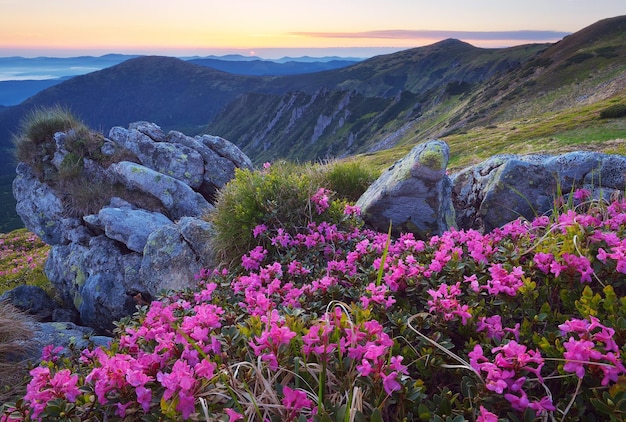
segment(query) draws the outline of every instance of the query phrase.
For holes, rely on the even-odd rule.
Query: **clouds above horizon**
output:
[[[542,41],[562,39],[564,37],[571,34],[570,32],[531,30],[501,31],[464,31],[442,30],[375,30],[371,31],[351,32],[291,32],[289,35],[317,38],[344,38],[367,39],[395,39],[400,40],[423,39],[439,40],[449,38],[492,41],[495,40],[529,40]]]

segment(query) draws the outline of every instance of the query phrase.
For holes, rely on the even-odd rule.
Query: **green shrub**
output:
[[[618,118],[626,116],[626,104],[617,104],[610,106],[601,111],[600,116],[601,119]]]
[[[371,179],[371,175],[358,164],[346,164],[299,166],[293,163],[282,161],[272,165],[261,171],[254,171],[237,169],[233,180],[218,193],[215,212],[209,217],[215,226],[217,233],[215,246],[222,259],[227,262],[232,262],[257,244],[252,230],[263,223],[270,231],[283,230],[289,233],[305,228],[309,223],[321,221],[315,205],[310,199],[321,189],[338,189],[345,195],[353,198],[365,189],[365,181]],[[333,201],[326,215],[327,221],[337,224],[343,220],[343,201]],[[327,191],[327,196],[342,197],[334,192]]]
[[[336,193],[337,197],[353,202],[356,202],[367,189],[379,176],[380,172],[361,162],[351,161],[337,161],[328,165],[328,169],[324,176],[327,181],[330,189]]]
[[[50,169],[49,161],[52,157],[56,149],[54,138],[54,134],[60,131],[66,131],[73,129],[78,133],[83,133],[88,131],[85,125],[81,122],[69,111],[59,106],[49,108],[37,108],[33,110],[21,121],[19,129],[19,135],[14,136],[13,141],[15,148],[15,155],[17,160],[29,164],[40,178]]]

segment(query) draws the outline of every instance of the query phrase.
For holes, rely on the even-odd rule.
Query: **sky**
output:
[[[43,56],[66,57],[81,55],[101,55],[111,53],[140,54],[156,54],[178,56],[240,54],[270,58],[298,55],[364,57],[426,45],[448,38],[457,38],[480,47],[503,47],[536,42],[554,42],[601,19],[626,14],[626,1],[620,0],[303,0],[0,0],[0,57],[17,55],[27,57]]]

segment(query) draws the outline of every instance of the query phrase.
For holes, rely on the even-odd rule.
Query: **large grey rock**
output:
[[[622,192],[626,190],[626,157],[622,155],[607,155],[601,154],[601,160],[598,166],[586,174],[584,180],[584,184],[591,186],[598,186],[607,187],[611,189],[622,191]]]
[[[140,292],[135,289],[142,284],[137,281],[142,255],[122,250],[117,242],[102,235],[93,238],[87,247],[75,244],[53,246],[44,269],[48,277],[57,290],[62,293],[62,298],[65,302],[74,306],[79,312],[81,324],[94,328],[99,332],[110,332],[113,328],[113,322],[134,312],[136,304],[133,297]]]
[[[167,141],[183,145],[193,149],[201,155],[204,161],[204,172],[202,185],[198,189],[205,197],[210,199],[214,198],[219,189],[234,177],[235,168],[252,168],[252,164],[249,158],[237,147],[233,144],[221,138],[207,135],[192,137],[187,136],[177,131],[170,131],[166,138]]]
[[[186,146],[165,141],[164,137],[158,142],[145,133],[137,129],[125,129],[121,127],[114,127],[110,130],[109,139],[134,153],[143,165],[155,171],[182,181],[193,188],[198,188],[202,184],[204,169],[204,162],[201,155],[196,151]],[[149,128],[144,131],[155,136]]]
[[[135,130],[140,132],[147,136],[156,142],[161,142],[165,141],[165,134],[161,127],[154,123],[145,121],[138,121],[130,123],[128,129],[131,130]]]
[[[97,335],[92,328],[77,325],[70,322],[48,322],[44,323],[32,321],[28,324],[33,336],[25,345],[26,353],[20,356],[20,360],[26,360],[36,365],[42,358],[42,349],[47,346],[61,347],[64,349],[58,354],[62,355],[69,355],[69,349],[82,350],[90,346],[97,347],[107,347],[112,341],[112,337]]]
[[[252,169],[253,165],[249,157],[234,144],[218,136],[216,136],[205,134],[206,135],[197,136],[196,139],[206,146],[217,153],[222,157],[234,163],[236,167]]]
[[[128,203],[124,204],[123,203],[118,206],[110,206],[102,208],[97,215],[88,215],[83,218],[88,224],[103,230],[107,237],[118,241],[124,244],[129,249],[139,253],[143,253],[146,242],[150,234],[162,226],[174,223],[161,213],[147,211],[140,209],[133,209]]]
[[[176,131],[166,135],[157,124],[146,122],[135,122],[124,128],[113,128],[100,149],[102,160],[83,159],[81,176],[92,182],[110,187],[106,193],[125,197],[126,201],[114,198],[105,206],[90,215],[69,218],[63,202],[72,192],[57,193],[52,187],[41,181],[27,164],[19,163],[13,189],[18,202],[17,209],[27,228],[37,234],[52,247],[44,269],[65,307],[52,310],[52,320],[67,319],[89,326],[98,333],[109,333],[117,320],[134,312],[136,305],[151,301],[161,290],[190,287],[195,283],[194,275],[203,268],[215,266],[212,242],[213,232],[210,224],[198,217],[214,209],[207,199],[232,178],[237,167],[251,167],[251,161],[238,148],[221,138],[204,136],[193,138]],[[56,150],[47,156],[46,168],[53,177],[68,155],[68,134],[58,133],[54,137]],[[129,162],[109,163],[122,155],[142,164]],[[31,311],[38,312],[38,305],[30,304]],[[42,180],[56,180],[52,177]]]
[[[552,212],[554,205],[554,201],[560,192],[565,195],[580,188],[597,191],[596,198],[602,193],[607,199],[613,191],[623,191],[625,187],[626,157],[592,152],[579,151],[556,156],[542,155],[529,155],[525,156],[507,155],[496,156],[480,164],[465,169],[452,176],[453,185],[452,196],[457,218],[457,227],[465,229],[474,229],[485,232],[492,230],[520,217],[531,220],[537,216]]]
[[[200,194],[196,192],[186,184],[177,179],[163,174],[144,166],[134,163],[124,161],[110,165],[108,170],[119,179],[118,180],[130,189],[137,190],[150,194],[157,198],[167,210],[171,218],[176,220],[186,216],[199,216],[212,210],[213,206]]]
[[[411,232],[422,238],[444,232],[454,224],[454,212],[450,198],[451,183],[445,172],[449,157],[449,148],[443,141],[433,140],[416,146],[404,157],[383,173],[358,200],[357,204],[361,209],[361,214],[365,222],[377,230],[386,232],[391,224],[393,233],[397,235],[403,232]]]
[[[164,226],[152,233],[147,242],[142,261],[139,278],[150,296],[154,297],[164,290],[173,290],[190,288],[196,284],[195,275],[199,273],[202,268],[212,268],[215,264],[213,251],[210,247],[213,231],[210,224],[197,219],[185,218],[176,225]]]
[[[188,217],[184,217],[179,221],[177,226],[180,231],[182,237],[194,252],[205,268],[213,268],[217,263],[215,260],[215,251],[213,241],[215,234],[213,226],[205,220]]]
[[[64,234],[62,220],[66,218],[61,201],[57,196],[53,189],[46,184],[41,182],[35,175],[30,167],[24,163],[18,163],[16,170],[17,175],[13,182],[13,194],[17,202],[16,209],[26,228],[37,235],[45,242],[50,245],[59,244],[64,242]]]

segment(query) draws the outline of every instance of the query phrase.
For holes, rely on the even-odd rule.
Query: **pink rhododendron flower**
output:
[[[392,371],[391,373],[387,374],[381,374],[383,382],[383,386],[388,395],[390,395],[395,391],[401,390],[401,385],[397,379],[398,375],[396,371]]]
[[[243,415],[237,412],[231,408],[226,408],[225,411],[227,415],[229,418],[229,422],[233,422],[244,419],[243,418]]]
[[[355,205],[354,206],[346,204],[348,205],[345,206],[344,213],[346,215],[360,216],[361,212],[360,207],[359,207]]]
[[[460,282],[458,282],[454,285],[449,286],[445,283],[442,283],[437,290],[431,289],[428,290],[428,294],[433,298],[428,302],[430,312],[439,314],[443,316],[444,320],[448,321],[453,320],[455,316],[461,317],[461,322],[464,326],[471,317],[469,310],[469,306],[465,304],[461,304],[457,298],[461,295]]]
[[[498,416],[495,414],[489,411],[481,405],[479,410],[480,412],[476,420],[476,422],[498,422]]]
[[[311,408],[313,403],[310,399],[308,399],[305,392],[301,390],[295,389],[286,386],[282,388],[284,397],[282,402],[285,407],[290,410],[299,410],[303,408]]]
[[[267,231],[268,229],[268,227],[264,224],[259,224],[261,225],[257,225],[253,230],[253,237],[256,238]]]
[[[311,201],[315,204],[317,213],[321,214],[330,207],[329,201],[329,196],[330,192],[325,188],[321,188],[311,197]]]
[[[591,197],[591,193],[588,189],[578,188],[573,194],[574,199],[578,201],[582,201],[587,199]]]

